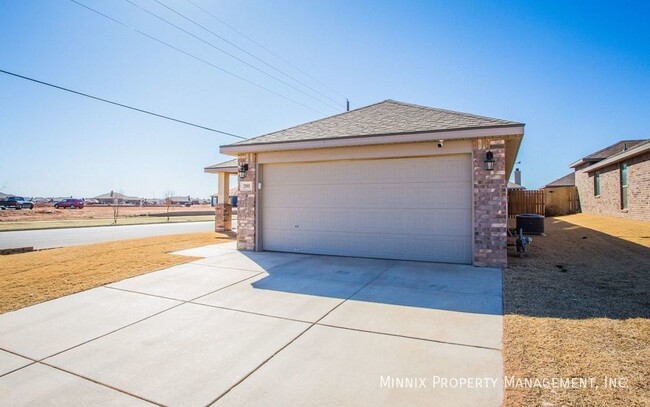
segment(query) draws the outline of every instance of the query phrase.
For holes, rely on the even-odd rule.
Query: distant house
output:
[[[155,198],[145,198],[143,201],[143,205],[148,206],[160,206],[164,205],[165,201],[165,200],[161,198],[157,198],[153,197]]]
[[[510,190],[525,190],[526,188],[514,182],[508,181],[507,184],[507,189]]]
[[[2,199],[6,198],[10,196],[13,196],[11,195],[10,195],[0,192],[0,199]]]
[[[111,191],[111,192],[91,198],[97,200],[101,204],[116,204],[137,205],[141,205],[144,200],[143,198],[126,196],[126,195],[117,192]]]
[[[237,207],[237,198],[238,190],[235,186],[234,188],[230,188],[229,193],[230,204],[234,207]],[[215,193],[210,196],[210,205],[214,207],[218,202],[218,193]]]
[[[570,173],[545,185],[541,188],[544,192],[545,200],[545,212],[546,216],[560,216],[575,213],[579,211],[579,204],[577,190],[575,186],[575,173]]]
[[[570,165],[574,169],[575,183],[577,188],[582,212],[587,213],[598,214],[650,221],[650,138],[640,140],[628,140],[620,141],[596,152],[584,157]]]
[[[167,198],[171,203],[173,205],[186,205],[188,206],[192,204],[192,200],[190,196],[174,196]]]

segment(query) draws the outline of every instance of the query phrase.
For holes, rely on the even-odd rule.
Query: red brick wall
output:
[[[473,152],[472,156],[474,184],[473,194],[474,204],[474,257],[473,262],[475,266],[498,267],[505,267],[507,263],[507,184],[505,174],[505,140],[499,140],[478,139],[473,141]],[[495,162],[493,171],[486,171],[484,161],[487,150],[492,150]]]
[[[215,231],[218,232],[231,231],[232,213],[232,205],[228,204],[218,203],[215,206]]]
[[[256,250],[256,194],[257,190],[256,169],[256,154],[252,153],[238,156],[238,165],[247,163],[249,168],[246,176],[243,180],[239,178],[239,182],[244,181],[252,181],[253,189],[251,192],[242,192],[240,187],[238,192],[237,233],[237,250]]]
[[[650,221],[650,152],[630,159],[626,161],[628,166],[628,210],[623,210],[621,206],[621,194],[620,163],[600,169],[600,196],[594,196],[594,180],[595,172],[588,172],[583,171],[587,164],[576,168],[576,185],[578,191],[581,209],[583,213],[599,214],[641,220]]]

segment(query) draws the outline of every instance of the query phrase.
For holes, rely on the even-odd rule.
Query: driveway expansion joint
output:
[[[432,339],[397,334],[382,332],[352,328],[327,324],[316,323],[316,325],[326,327],[345,330],[381,335],[409,339],[442,344],[465,347],[488,350],[492,350],[502,352],[502,350],[498,348],[477,345],[465,344],[461,343],[444,341]]]
[[[389,262],[388,266],[376,276],[364,285],[335,306],[317,320],[309,325],[306,329],[278,350],[234,384],[214,400],[207,404],[207,406],[213,406],[221,399],[256,372],[282,351],[287,348],[312,328],[347,301],[380,277],[388,270],[396,264],[395,262]]]
[[[99,381],[62,368],[43,362],[39,362],[39,364],[58,370],[62,372],[67,373],[82,379],[86,380],[113,390],[155,405],[163,407],[164,405],[140,396],[134,394],[118,388]]]

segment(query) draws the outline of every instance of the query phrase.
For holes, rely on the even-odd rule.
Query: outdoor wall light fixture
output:
[[[247,163],[244,163],[239,166],[239,177],[240,179],[244,179],[246,176],[248,169],[249,168]]]
[[[494,167],[495,160],[494,159],[493,154],[491,151],[487,151],[486,154],[485,160],[484,161],[486,170],[491,171],[493,171]]]

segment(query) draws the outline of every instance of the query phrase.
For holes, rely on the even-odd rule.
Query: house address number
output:
[[[241,181],[240,184],[240,191],[243,192],[252,192],[253,190],[253,185],[252,181]]]

